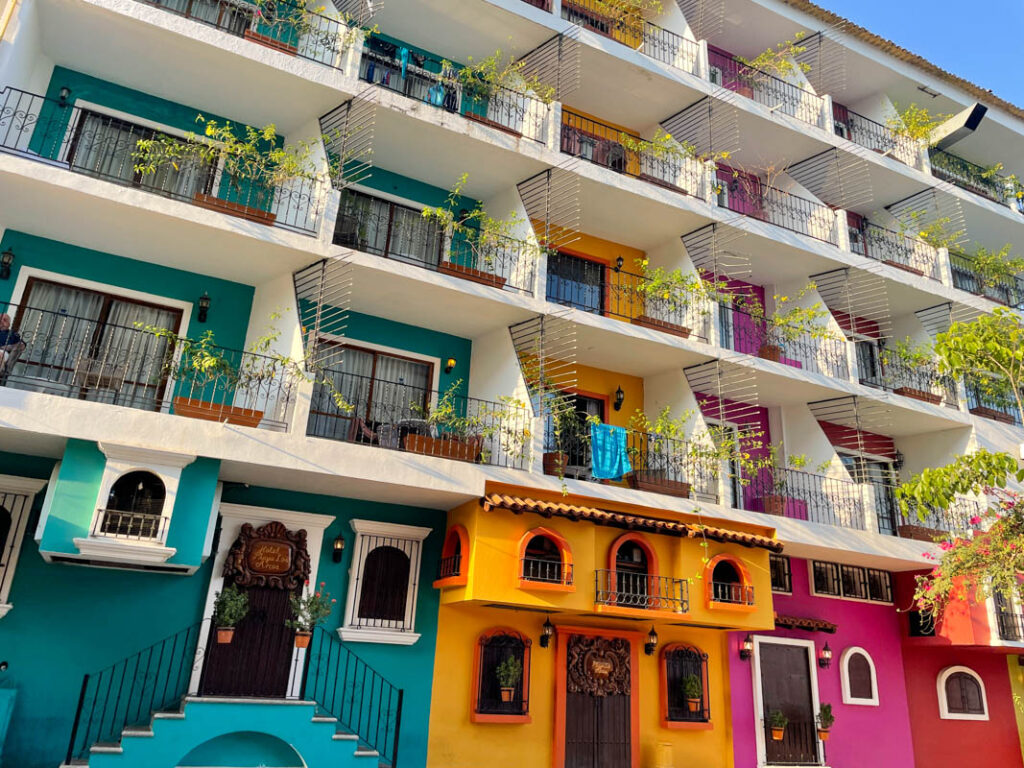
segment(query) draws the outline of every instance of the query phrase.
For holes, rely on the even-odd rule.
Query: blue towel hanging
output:
[[[591,424],[591,467],[593,479],[602,479],[621,480],[624,475],[632,471],[627,448],[627,434],[625,428],[604,424]]]
[[[437,107],[441,107],[445,99],[445,87],[438,83],[430,87],[427,94],[429,103]]]
[[[403,46],[399,51],[399,59],[401,63],[401,74],[403,78],[405,78],[410,56],[410,50]]]

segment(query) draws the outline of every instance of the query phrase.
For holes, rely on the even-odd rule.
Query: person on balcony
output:
[[[10,315],[3,313],[0,317],[0,377],[5,378],[10,372],[18,358],[26,346],[18,333],[11,328],[12,323]]]

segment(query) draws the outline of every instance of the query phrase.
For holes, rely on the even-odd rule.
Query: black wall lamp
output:
[[[0,256],[0,279],[6,280],[10,278],[12,265],[15,260],[15,253],[8,247]]]
[[[345,539],[340,535],[334,539],[332,546],[332,558],[334,563],[340,563],[341,561],[345,546]]]
[[[746,661],[751,658],[753,651],[754,644],[752,636],[748,634],[744,639],[739,650],[739,655],[740,659]]]
[[[818,662],[820,668],[824,669],[830,667],[832,659],[832,651],[827,641],[819,653]]]
[[[550,644],[551,638],[554,633],[554,625],[550,622],[550,618],[548,616],[542,627],[540,639],[540,648],[548,648]]]
[[[614,270],[616,272],[620,272],[624,264],[624,259],[620,254],[616,260]]]
[[[444,370],[446,374],[450,374],[457,364],[457,360],[453,357],[449,357],[446,361]]]
[[[197,318],[199,322],[204,323],[207,321],[208,312],[211,304],[211,300],[208,294],[204,292],[197,302],[198,308],[198,314]]]
[[[60,106],[67,106],[67,100],[71,93],[71,89],[66,86],[62,86],[59,91],[59,100]]]
[[[653,655],[657,647],[659,638],[652,624],[652,626],[647,636],[647,639],[644,646],[644,653],[649,656]]]
[[[620,411],[622,407],[624,400],[624,396],[625,394],[620,385],[616,390],[614,394],[614,398],[613,407],[615,411]]]

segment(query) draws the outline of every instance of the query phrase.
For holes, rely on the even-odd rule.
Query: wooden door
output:
[[[807,647],[785,644],[761,643],[759,656],[767,763],[774,764],[807,765],[818,763],[818,751],[810,663]],[[778,741],[772,740],[769,729],[770,716],[773,711],[781,711],[789,720],[783,740]]]
[[[628,768],[631,764],[632,744],[630,644],[626,639],[583,635],[569,635],[566,662],[565,768]]]

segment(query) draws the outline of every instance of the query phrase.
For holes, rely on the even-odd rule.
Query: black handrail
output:
[[[698,43],[645,20],[643,31],[643,41],[640,48],[641,52],[654,59],[691,73],[695,71],[700,48]]]
[[[1009,180],[1004,176],[958,156],[932,146],[929,153],[933,175],[975,194],[998,203],[1012,203],[1016,210],[1024,213],[1024,201],[1014,195],[1013,188]]]
[[[645,610],[670,611],[684,613],[689,611],[689,601],[688,584],[687,580],[622,570],[596,569],[595,574],[595,603],[604,605]]]
[[[918,147],[911,138],[895,132],[887,126],[846,108],[847,119],[843,121],[836,118],[836,133],[863,147],[892,157],[912,167],[919,167]]]
[[[865,519],[862,493],[859,485],[846,480],[805,472],[791,468],[765,468],[759,470],[742,492],[746,508],[754,511],[831,525],[865,530]]]
[[[862,228],[850,227],[850,247],[853,252],[937,281],[941,281],[941,276],[937,249],[921,240],[896,231],[881,227],[866,221]]]
[[[965,380],[966,398],[966,405],[971,414],[1008,424],[1022,425],[1021,416],[1016,404],[1009,395],[1001,396],[989,392],[985,386],[969,377]]]
[[[778,110],[806,123],[820,127],[825,127],[824,99],[811,91],[745,64],[737,58],[712,49],[708,52],[711,82],[741,94],[774,110]]]
[[[974,258],[961,252],[950,250],[949,257],[954,287],[1011,307],[1020,308],[1024,305],[1024,279],[1016,276],[1002,279],[996,282],[986,279],[976,268]]]
[[[940,374],[935,364],[912,364],[895,359],[885,359],[883,351],[883,359],[870,371],[861,371],[860,376],[861,383],[881,388],[911,398],[935,404],[941,404],[953,409],[959,409],[956,382],[952,377]]]
[[[838,246],[835,213],[827,206],[764,184],[755,178],[740,174],[723,179],[729,172],[720,170],[715,188],[718,205],[731,211],[802,234]]]

